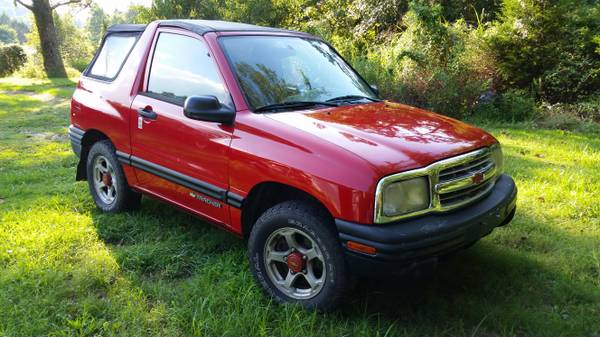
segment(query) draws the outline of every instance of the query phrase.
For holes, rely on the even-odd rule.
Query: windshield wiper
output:
[[[373,102],[377,102],[381,101],[381,100],[365,96],[357,95],[346,95],[342,96],[336,97],[326,100],[326,102],[337,102],[350,101],[354,101],[364,99],[369,100]]]
[[[262,112],[278,110],[283,109],[287,109],[302,108],[321,105],[328,106],[338,106],[338,104],[332,102],[312,101],[289,101],[287,102],[278,103],[274,104],[270,104],[256,108],[253,112]]]

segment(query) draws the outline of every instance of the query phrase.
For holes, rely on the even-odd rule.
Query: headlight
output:
[[[383,188],[382,199],[382,206],[383,216],[390,217],[414,212],[428,208],[430,204],[429,187],[429,182],[427,177],[419,177],[411,179],[392,183]]]
[[[499,143],[496,144],[490,147],[491,153],[491,157],[495,164],[496,168],[496,176],[500,176],[503,172],[504,161],[503,160],[503,155],[501,147]]]

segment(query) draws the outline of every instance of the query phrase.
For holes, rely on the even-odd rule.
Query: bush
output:
[[[17,75],[21,77],[28,78],[34,78],[43,79],[47,78],[43,65],[43,61],[41,56],[38,52],[29,57],[23,67],[19,70]]]
[[[47,79],[47,75],[44,70],[42,58],[38,55],[33,55],[33,57],[30,57],[22,68],[18,71],[17,75],[21,77],[28,78]],[[80,76],[81,72],[77,69],[71,66],[65,66],[68,78],[76,78]]]
[[[567,104],[563,103],[551,104],[542,104],[540,110],[542,117],[540,121],[541,125],[548,128],[554,128],[570,130],[589,127],[598,130],[598,123],[600,123],[600,95],[595,95],[583,101]]]
[[[87,67],[91,60],[90,58],[77,58],[75,59],[70,61],[69,64],[72,67],[80,72],[80,73],[84,71]]]
[[[598,46],[596,39],[600,31],[600,6],[595,2],[590,2],[571,0],[552,1],[548,0],[504,0],[500,20],[496,22],[490,36],[490,45],[496,54],[505,87],[515,87],[530,90],[539,98],[551,102],[572,102],[599,90],[600,86],[600,55],[595,51]]]
[[[488,120],[499,121],[518,122],[530,120],[538,115],[537,105],[535,99],[530,96],[527,91],[521,90],[510,90],[502,94],[497,95],[479,103],[473,110],[474,116],[475,118]]]
[[[0,77],[4,77],[8,76],[12,74],[24,65],[27,60],[27,57],[23,50],[21,46],[17,45],[7,45],[3,46],[0,46]]]
[[[418,1],[410,4],[410,10],[404,18],[405,31],[391,36],[377,47],[370,49],[365,56],[360,56],[360,51],[349,47],[349,43],[333,43],[342,46],[341,52],[348,57],[357,69],[370,82],[378,85],[383,97],[426,108],[454,117],[463,117],[470,114],[471,110],[482,94],[493,89],[497,74],[494,59],[486,43],[484,25],[477,28],[470,27],[463,19],[451,24],[444,21],[440,5],[430,6],[425,3]]]

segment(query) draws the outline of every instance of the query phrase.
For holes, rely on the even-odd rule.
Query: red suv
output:
[[[99,51],[82,76],[72,97],[70,136],[73,148],[80,159],[76,179],[87,180],[96,205],[105,212],[117,212],[139,205],[142,193],[176,206],[248,240],[250,267],[257,281],[278,302],[296,302],[308,308],[330,309],[340,302],[349,289],[354,275],[398,275],[476,242],[496,227],[507,224],[515,214],[516,188],[512,179],[503,173],[502,151],[496,139],[486,132],[456,120],[410,106],[378,99],[377,92],[325,41],[304,33],[222,21],[168,20],[142,25],[116,25],[109,28]]]

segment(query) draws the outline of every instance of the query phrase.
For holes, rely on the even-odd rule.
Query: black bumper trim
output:
[[[81,156],[82,145],[82,141],[85,131],[74,126],[75,125],[70,125],[68,129],[68,133],[71,143],[72,148],[75,154],[79,157]]]
[[[366,225],[353,223],[337,219],[335,220],[341,242],[345,246],[347,241],[354,241],[374,247],[378,250],[375,255],[367,255],[353,252],[346,249],[347,258],[352,261],[348,264],[368,264],[360,269],[369,269],[369,264],[398,265],[403,265],[438,257],[467,246],[477,241],[488,234],[496,227],[504,225],[511,220],[515,210],[517,190],[512,178],[503,174],[497,181],[490,194],[474,204],[453,212],[447,213],[431,214],[412,219],[379,225]]]

